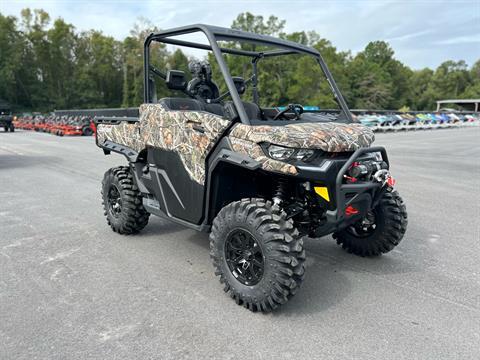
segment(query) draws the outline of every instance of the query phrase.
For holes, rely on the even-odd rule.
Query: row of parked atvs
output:
[[[470,125],[473,126],[480,124],[480,113],[468,113],[439,112],[437,113],[394,113],[390,114],[362,113],[354,115],[357,121],[367,126],[371,127],[376,131],[418,130],[423,129],[427,129],[444,128],[466,126]]]
[[[353,111],[355,120],[367,126],[372,127],[374,131],[384,131],[413,130],[443,128],[480,125],[480,113],[441,112],[435,113],[398,113],[382,114],[371,112],[363,112]],[[46,132],[61,136],[68,136],[77,135],[90,136],[94,134],[96,130],[95,125],[91,116],[47,115],[36,115],[34,116],[27,116],[18,118],[14,123],[16,128]]]
[[[91,136],[95,133],[96,128],[92,117],[88,116],[48,115],[49,116],[40,115],[20,117],[14,122],[16,128],[27,130],[32,130],[40,132],[45,132],[61,136]]]

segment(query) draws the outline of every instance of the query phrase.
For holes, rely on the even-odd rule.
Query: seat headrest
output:
[[[259,120],[263,118],[262,116],[262,112],[259,106],[255,103],[242,101],[246,113],[249,119],[255,120]]]
[[[185,90],[187,86],[187,84],[186,77],[184,72],[179,70],[168,70],[167,72],[165,81],[166,81],[167,88],[171,90]]]
[[[217,103],[207,103],[204,105],[206,111],[223,117],[224,115],[224,109],[222,105]]]

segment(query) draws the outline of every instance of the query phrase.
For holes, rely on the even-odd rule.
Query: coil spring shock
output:
[[[286,179],[281,178],[277,180],[277,184],[275,191],[273,195],[273,200],[274,204],[279,204],[283,202],[286,198],[288,194],[288,183]]]

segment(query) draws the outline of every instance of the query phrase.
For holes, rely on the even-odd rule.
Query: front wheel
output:
[[[383,195],[378,204],[373,210],[369,211],[365,217],[339,232],[333,235],[339,245],[349,252],[361,256],[377,256],[390,251],[400,243],[406,231],[408,221],[407,216],[406,207],[402,199],[396,190],[388,189]]]
[[[238,305],[242,305],[252,311],[259,311],[268,312],[287,302],[296,292],[303,281],[304,273],[305,252],[303,248],[303,241],[294,227],[293,222],[280,207],[262,199],[244,199],[229,204],[222,209],[214,220],[210,237],[210,248],[216,275],[220,276],[220,282],[224,284],[224,291],[230,294]]]

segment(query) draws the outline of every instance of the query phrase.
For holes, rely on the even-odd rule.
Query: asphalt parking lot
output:
[[[94,144],[93,138],[63,138],[31,132],[0,133],[0,359],[184,359],[240,359],[479,359],[480,345],[480,128],[470,128],[393,134],[377,134],[376,144],[387,146],[399,192],[405,199],[409,216],[409,226],[405,239],[392,253],[375,259],[359,258],[342,251],[331,238],[307,240],[307,274],[302,289],[289,303],[273,314],[254,314],[237,305],[223,293],[209,258],[208,236],[154,217],[142,234],[127,237],[113,233],[106,224],[100,202],[100,182],[107,168],[126,162],[118,155],[105,156]]]

